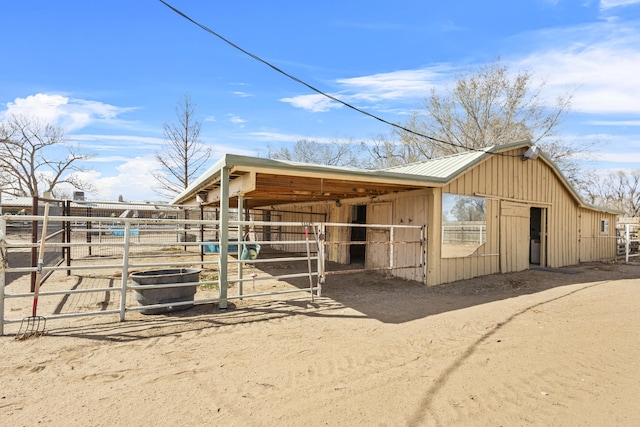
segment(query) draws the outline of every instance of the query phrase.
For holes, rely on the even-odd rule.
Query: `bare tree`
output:
[[[473,197],[460,197],[450,211],[451,215],[458,221],[480,221],[484,220],[486,216],[484,199]]]
[[[61,184],[67,184],[78,190],[93,191],[93,186],[79,177],[76,172],[84,170],[78,167],[78,161],[89,159],[89,155],[81,153],[79,149],[68,144],[62,129],[34,118],[22,115],[10,115],[0,126],[0,160],[1,182],[3,191],[18,196],[35,196],[47,191],[54,197],[61,195]]]
[[[481,67],[476,73],[460,75],[453,86],[441,92],[434,90],[424,103],[424,108],[415,111],[403,127],[434,139],[425,138],[402,129],[393,131],[400,143],[377,144],[370,152],[378,163],[384,164],[386,159],[398,162],[419,161],[470,150],[524,140],[537,144],[555,160],[570,180],[575,181],[580,173],[574,156],[577,152],[588,151],[589,147],[578,144],[568,144],[554,138],[563,116],[570,107],[572,95],[568,94],[557,98],[555,108],[548,108],[543,98],[545,83],[534,85],[531,72],[522,71],[513,76],[506,65],[498,62]]]
[[[362,144],[358,144],[349,139],[335,139],[327,143],[305,139],[301,139],[296,142],[291,149],[285,147],[275,150],[269,150],[268,154],[268,158],[322,165],[353,167],[360,168],[369,166],[367,158],[362,157],[363,151]]]
[[[165,122],[164,127],[165,145],[161,151],[156,153],[156,159],[161,166],[161,170],[152,174],[158,183],[158,187],[154,189],[157,194],[166,198],[172,198],[188,187],[192,179],[197,176],[211,156],[211,148],[201,143],[199,139],[201,124],[195,117],[195,106],[192,102],[190,96],[187,92],[180,99],[176,107],[176,115],[178,120],[175,124]]]
[[[630,172],[619,170],[604,177],[600,177],[594,174],[590,174],[590,180],[583,190],[585,197],[589,203],[604,206],[622,211],[627,215],[634,217],[640,216],[640,170],[634,170]]]
[[[416,144],[408,144],[402,141],[395,140],[387,135],[379,135],[376,139],[373,144],[362,144],[363,149],[367,151],[371,158],[371,167],[379,169],[418,162],[426,159],[420,147]]]
[[[474,74],[464,74],[459,76],[453,88],[442,94],[434,90],[426,101],[424,110],[416,111],[408,124],[410,128],[450,143],[444,144],[429,140],[421,143],[427,156],[452,154],[470,149],[523,140],[529,140],[536,143],[553,136],[562,115],[570,107],[571,96],[558,97],[556,108],[548,110],[542,99],[544,83],[534,88],[531,73],[523,71],[511,77],[507,66],[498,62],[482,67]]]

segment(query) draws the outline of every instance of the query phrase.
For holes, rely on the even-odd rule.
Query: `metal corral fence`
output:
[[[626,223],[628,224],[619,224],[617,228],[618,255],[624,255],[625,259],[625,262],[629,262],[630,258],[636,257],[640,256],[640,224]]]
[[[140,241],[142,236],[149,242],[163,242],[168,239],[180,242],[216,241],[219,237],[219,227],[220,213],[219,208],[152,204],[134,204],[107,202],[97,204],[93,202],[74,202],[69,215],[81,213],[89,218],[84,221],[70,222],[70,242],[85,239],[87,243],[99,243],[95,246],[91,245],[73,247],[68,256],[72,259],[79,259],[88,256],[122,256],[122,247],[100,244],[120,241],[124,232],[123,225],[119,220],[124,217],[132,218],[130,234],[134,241]],[[292,217],[308,222],[325,222],[326,214],[320,213],[254,209],[243,216],[267,224],[263,226],[255,225],[255,231],[261,231],[269,241],[300,239],[304,234],[300,229],[280,225],[290,221]],[[162,219],[202,220],[207,222],[195,224],[184,222],[178,226],[166,224],[163,220],[152,224],[136,219]],[[143,246],[133,246],[129,248],[132,256],[146,256],[157,249]],[[233,208],[228,214],[230,220],[237,221],[243,217]],[[201,252],[200,247],[191,245],[183,245],[183,250]],[[231,231],[231,239],[238,239],[237,227]],[[109,221],[93,219],[111,217]],[[249,230],[242,230],[239,234],[243,235]]]
[[[35,198],[24,198],[31,201],[30,206],[22,208],[18,207],[12,209],[19,219],[7,224],[6,233],[14,240],[27,243],[34,243],[30,246],[26,246],[20,251],[14,251],[9,254],[9,263],[17,267],[37,267],[37,242],[41,241],[43,229],[41,221],[31,221],[27,215],[43,216],[45,204],[49,204],[49,215],[66,215],[65,201],[59,200],[34,197]],[[65,258],[65,248],[57,248],[47,247],[43,256],[44,265],[52,266],[61,264]],[[63,243],[67,241],[67,235],[64,228],[64,223],[49,224],[45,241]],[[34,270],[31,274],[30,288],[32,292],[35,287],[36,274]],[[51,272],[48,272],[43,279],[45,280]]]
[[[40,231],[38,221],[28,221],[26,215],[42,215],[45,203],[50,203],[50,215],[55,216],[82,217],[80,221],[68,221],[49,225],[50,234],[60,231],[46,240],[49,240],[56,236],[59,242],[76,242],[85,241],[87,245],[64,247],[46,255],[44,265],[52,265],[65,259],[68,266],[75,259],[83,259],[88,256],[107,257],[122,257],[121,246],[109,244],[121,240],[123,229],[122,218],[143,219],[176,219],[218,221],[220,217],[220,209],[215,207],[174,205],[156,202],[130,202],[67,200],[57,200],[35,197],[27,199],[28,203],[20,206],[1,206],[3,213],[20,215],[21,221],[12,221],[7,224],[7,235],[11,238],[35,243],[39,241]],[[193,242],[218,239],[219,231],[214,224],[210,226],[184,223],[178,227],[161,222],[157,224],[148,224],[144,221],[133,221],[131,233],[133,237],[144,236],[146,241],[166,241],[168,236],[180,242]],[[318,223],[326,221],[326,213],[287,211],[272,209],[267,210],[251,209],[244,217],[270,224],[261,228],[267,240],[291,240],[291,238],[299,238],[304,234],[299,230],[277,224],[280,222],[301,221]],[[131,256],[147,256],[152,248],[141,246],[131,246]],[[22,266],[36,267],[36,245],[31,248],[31,262]],[[239,215],[237,209],[230,209],[228,216],[229,220],[241,219],[244,215]],[[198,252],[200,248],[186,245],[182,249]],[[32,289],[35,284],[35,274],[32,278]]]
[[[74,233],[73,228],[67,241],[45,240],[45,250],[85,253],[84,257],[75,257],[66,265],[45,265],[41,268],[43,275],[57,272],[64,279],[64,272],[73,279],[69,288],[57,287],[58,279],[45,284],[40,291],[40,299],[61,298],[55,310],[38,315],[53,319],[111,314],[124,321],[127,313],[133,311],[174,310],[197,304],[217,304],[222,309],[226,308],[228,300],[254,298],[299,292],[309,293],[311,299],[320,295],[327,276],[369,270],[394,270],[406,268],[426,268],[425,227],[415,226],[379,224],[364,225],[315,222],[255,221],[229,221],[227,233],[221,233],[219,219],[116,218],[109,217],[49,216],[48,224],[81,224],[92,223],[90,230],[101,231],[87,239],[86,231]],[[25,280],[10,283],[9,277],[34,273],[38,268],[13,265],[10,254],[39,247],[39,243],[10,238],[7,231],[15,221],[43,221],[43,216],[23,215],[3,215],[0,221],[1,272],[0,277],[0,336],[5,333],[5,325],[21,322],[21,318],[7,318],[6,313],[30,306],[34,291],[24,285]],[[354,269],[337,268],[327,272],[327,252],[333,246],[363,244],[386,248],[382,253],[388,262],[361,265]],[[131,279],[132,273],[193,268],[201,269],[197,282],[150,284],[142,285]],[[147,291],[189,288],[197,288],[193,299],[177,301],[137,304],[132,299]],[[385,231],[385,238],[370,242],[354,242],[327,238],[329,234],[348,235],[341,229],[355,226]],[[399,263],[394,249],[399,245],[415,245],[415,257]],[[71,299],[90,299],[91,295],[100,295],[97,303],[75,305],[69,310],[60,309]],[[274,280],[295,283],[285,289],[272,290],[274,285],[259,287],[260,282]],[[217,290],[217,295],[199,291],[203,289]],[[183,238],[194,229],[195,238]],[[251,282],[251,293],[245,292],[247,282]],[[269,266],[277,267],[274,274],[269,273]],[[227,293],[230,286],[235,288],[234,295]],[[402,240],[395,238],[396,234],[402,234]],[[10,302],[12,310],[5,309]],[[86,281],[92,285],[83,286]]]

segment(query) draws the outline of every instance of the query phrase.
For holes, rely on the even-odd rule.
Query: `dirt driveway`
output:
[[[121,323],[112,315],[52,321],[46,336],[18,342],[11,336],[0,337],[0,416],[7,425],[193,425],[312,426],[395,425],[424,426],[550,425],[561,426],[594,425],[640,426],[640,361],[640,266],[611,263],[592,263],[556,270],[538,270],[485,277],[429,288],[419,284],[370,274],[332,276],[320,297],[312,302],[307,295],[237,301],[225,312],[210,304],[170,315],[146,316],[134,313]],[[267,286],[302,287],[301,283],[272,283]]]

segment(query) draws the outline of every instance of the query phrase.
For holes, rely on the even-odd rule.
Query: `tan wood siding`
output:
[[[390,237],[390,229],[385,227],[377,228],[370,227],[366,231],[366,236],[367,243],[365,253],[365,268],[379,268],[389,266],[390,246],[389,247]],[[393,204],[390,202],[372,203],[367,205],[367,224],[392,224],[393,210]]]
[[[580,217],[580,261],[583,262],[593,260],[593,252],[594,234],[596,231],[593,222],[593,216],[586,212],[581,212]]]
[[[428,196],[426,190],[420,190],[399,194],[392,199],[394,204],[394,213],[393,224],[419,226],[425,226],[427,221],[428,201]],[[398,243],[394,245],[394,265],[405,267],[411,265],[418,265],[421,259],[422,253],[422,249],[420,243],[408,243],[406,244]],[[394,230],[394,242],[415,242],[420,240],[420,231],[416,229],[405,229],[402,228]],[[402,268],[394,271],[394,275],[409,280],[423,281],[423,268],[418,267],[416,268]]]
[[[501,272],[505,273],[526,270],[529,266],[529,250],[530,206],[519,203],[504,201],[501,207],[500,230],[500,254]]]
[[[327,222],[349,223],[353,204],[373,205],[385,202],[393,204],[384,216],[374,208],[369,208],[367,222],[403,224],[427,225],[427,285],[433,285],[488,274],[526,269],[529,264],[531,213],[533,207],[542,209],[541,265],[556,267],[571,265],[583,261],[615,257],[615,215],[580,207],[575,195],[568,190],[564,181],[543,158],[523,161],[521,157],[525,150],[521,148],[488,157],[451,182],[439,187],[389,194],[372,199],[368,198],[343,200],[340,207],[334,202],[313,203],[312,211],[322,211],[328,214]],[[487,239],[472,255],[462,258],[441,258],[442,193],[464,194],[485,197],[486,203]],[[394,249],[394,265],[403,265],[420,259],[420,245],[396,245]],[[328,260],[349,263],[349,245],[330,245]],[[385,251],[371,250],[366,259],[367,266],[388,264],[388,247]],[[393,270],[393,275],[414,280],[422,280],[422,268]],[[345,227],[328,233],[328,241],[350,241],[349,229]],[[413,231],[397,230],[393,238],[397,241],[413,240]],[[599,232],[601,219],[609,218],[608,236]],[[291,210],[300,210],[304,206],[294,206]],[[371,239],[384,238],[370,234]]]
[[[534,207],[544,208],[546,234],[542,251],[547,266],[557,267],[575,264],[585,257],[592,260],[614,256],[615,245],[602,236],[580,239],[579,230],[586,220],[581,218],[581,212],[593,212],[595,216],[603,216],[600,212],[579,208],[577,199],[567,190],[563,181],[542,158],[524,161],[520,158],[525,149],[519,149],[492,156],[443,187],[441,192],[448,193],[484,196],[487,200],[487,243],[471,256],[463,259],[440,259],[441,278],[434,283],[443,283],[474,276],[499,272],[503,269],[514,271],[528,267],[529,235],[529,208]],[[506,205],[505,212],[510,219],[501,220],[498,200],[521,203],[521,216],[512,215],[513,205]],[[589,227],[594,230],[599,229],[600,219],[590,219]],[[610,215],[610,230],[615,222],[615,215]],[[513,254],[502,254],[501,244]],[[504,259],[503,263],[499,257],[489,255],[499,253]],[[435,238],[434,230],[430,230],[430,239]],[[510,255],[515,259],[507,260]]]
[[[580,262],[586,262],[604,259],[614,258],[617,254],[616,247],[616,223],[617,219],[616,215],[587,209],[580,209],[580,237],[579,254]],[[604,220],[608,221],[608,231],[602,231],[600,223]]]

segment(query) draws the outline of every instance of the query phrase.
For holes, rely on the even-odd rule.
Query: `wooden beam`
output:
[[[256,172],[249,172],[230,181],[229,190],[230,196],[241,194],[246,194],[256,190]]]

